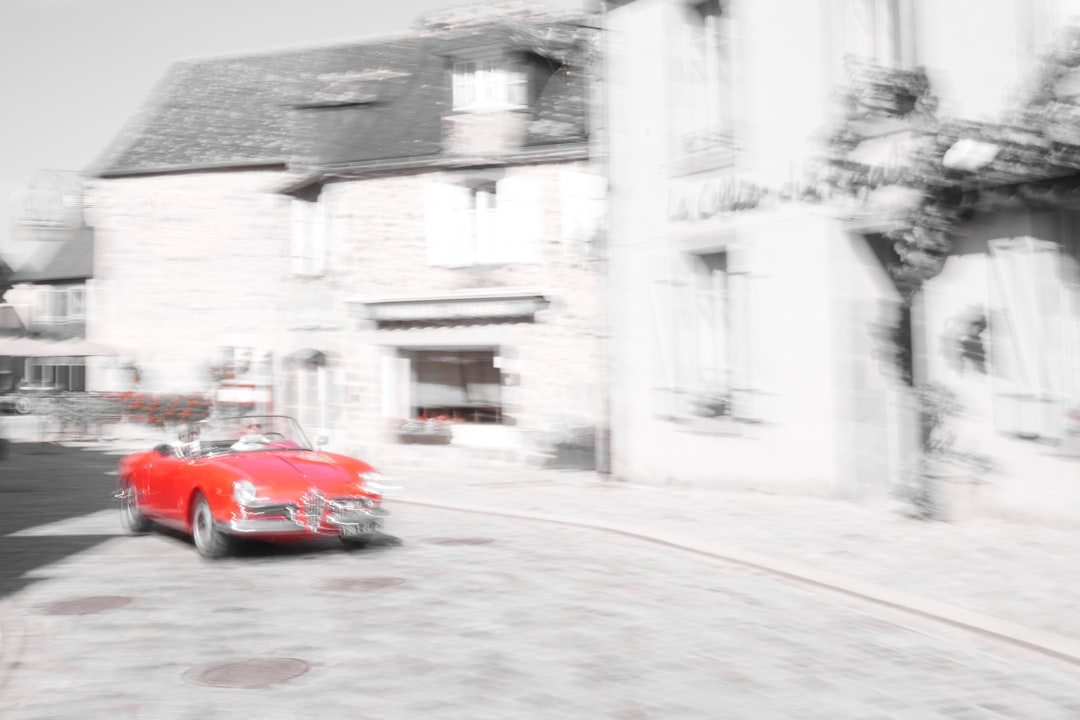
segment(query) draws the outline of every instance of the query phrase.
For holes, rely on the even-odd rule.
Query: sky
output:
[[[408,30],[422,13],[472,3],[467,0],[0,0],[0,145],[0,254],[17,266],[22,256],[12,237],[14,198],[30,173],[40,170],[83,171],[110,142],[137,110],[172,62],[186,58],[339,41],[361,40]],[[532,0],[556,8],[580,8],[586,4],[581,0]]]

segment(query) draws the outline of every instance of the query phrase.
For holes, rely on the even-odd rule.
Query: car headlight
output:
[[[362,484],[363,488],[371,492],[378,493],[382,493],[384,487],[383,482],[384,478],[382,474],[376,471],[369,471],[358,474]]]
[[[241,480],[233,483],[232,496],[240,505],[255,505],[259,500],[256,488],[253,483],[247,480]]]

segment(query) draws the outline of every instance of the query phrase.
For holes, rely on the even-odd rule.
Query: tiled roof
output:
[[[89,228],[73,230],[70,238],[40,267],[23,267],[13,273],[9,281],[13,283],[38,283],[85,279],[93,276],[94,246],[93,230]]]
[[[0,304],[0,335],[20,335],[25,333],[26,329],[24,324],[13,306],[6,304]]]
[[[372,42],[286,50],[243,56],[188,60],[174,66],[152,94],[145,107],[87,172],[104,177],[117,175],[278,164],[347,164],[438,155],[442,149],[441,117],[449,111],[450,97],[447,57],[464,48],[489,45],[522,51],[550,61],[555,71],[538,98],[527,145],[583,141],[587,136],[584,75],[578,68],[594,29],[579,26],[579,18],[552,18],[544,20],[499,20],[458,29],[432,30]],[[321,115],[321,128],[328,113],[334,116],[333,132],[310,132],[312,113]]]

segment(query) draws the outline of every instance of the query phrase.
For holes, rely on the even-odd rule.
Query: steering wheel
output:
[[[265,443],[269,443],[274,442],[280,440],[285,440],[286,436],[281,433],[273,431],[263,433],[262,438]]]

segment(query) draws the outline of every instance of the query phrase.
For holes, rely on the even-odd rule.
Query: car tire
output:
[[[14,403],[14,408],[18,414],[29,414],[32,409],[32,404],[29,398],[23,397],[17,397]]]
[[[218,559],[228,554],[231,545],[229,536],[221,531],[217,526],[207,500],[202,494],[197,494],[192,505],[192,512],[191,521],[193,541],[197,550],[202,557],[208,559]]]
[[[142,513],[139,507],[137,494],[130,483],[124,482],[121,499],[121,520],[124,527],[130,534],[141,534],[146,532],[150,529],[151,523]]]

